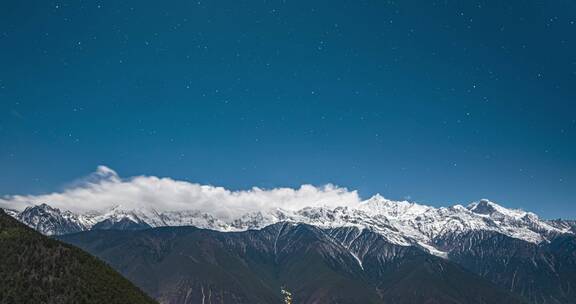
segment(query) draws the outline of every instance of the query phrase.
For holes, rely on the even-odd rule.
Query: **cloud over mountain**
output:
[[[118,205],[131,209],[146,208],[153,208],[160,211],[194,210],[205,211],[221,217],[228,217],[252,211],[263,210],[270,208],[279,208],[294,210],[309,206],[355,206],[361,201],[357,192],[330,184],[321,187],[305,184],[296,189],[292,188],[283,188],[263,189],[255,187],[248,190],[233,191],[220,187],[175,180],[171,178],[150,176],[138,176],[127,178],[122,178],[113,170],[105,166],[99,166],[95,172],[69,185],[64,191],[38,195],[11,195],[0,198],[0,207],[21,210],[28,206],[49,202],[52,206],[77,212],[96,211],[106,209]]]

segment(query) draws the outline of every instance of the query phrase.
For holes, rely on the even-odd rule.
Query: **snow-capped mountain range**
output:
[[[146,208],[135,209],[118,206],[105,210],[80,213],[55,208],[47,204],[35,205],[20,211],[6,209],[6,213],[46,235],[54,235],[84,249],[114,265],[132,265],[133,269],[147,269],[142,276],[148,280],[148,270],[162,269],[158,277],[174,283],[166,289],[182,288],[182,293],[169,293],[173,297],[189,293],[192,289],[201,294],[203,286],[193,282],[205,282],[204,272],[178,272],[183,254],[205,254],[213,267],[212,250],[223,250],[224,255],[234,255],[239,268],[246,267],[246,259],[256,258],[255,263],[285,267],[282,258],[295,256],[294,261],[307,263],[312,259],[319,259],[330,265],[330,274],[336,269],[347,273],[356,283],[359,278],[376,278],[393,274],[400,265],[413,265],[419,275],[427,269],[441,276],[436,279],[446,288],[445,279],[454,279],[446,271],[469,271],[525,299],[527,303],[547,304],[574,303],[576,263],[576,222],[568,220],[543,220],[533,213],[515,209],[509,209],[487,200],[481,200],[465,206],[459,205],[438,208],[404,201],[391,201],[377,195],[363,202],[337,207],[308,207],[290,210],[274,208],[228,217],[196,210],[162,211]],[[167,265],[179,265],[172,271],[164,272],[164,264],[142,262],[159,255],[172,257],[166,260]],[[198,264],[199,257],[185,260],[188,266]],[[179,273],[176,279],[164,277],[169,273]],[[468,280],[462,284],[467,287],[476,285]],[[206,230],[177,226],[192,226]],[[462,274],[454,274],[459,281]],[[141,258],[132,263],[135,256]],[[199,245],[204,250],[196,250]]]
[[[391,243],[404,246],[418,246],[438,256],[446,255],[437,244],[439,240],[475,231],[489,231],[536,244],[547,242],[559,235],[574,234],[574,225],[569,221],[546,221],[539,218],[536,214],[514,209],[508,209],[488,200],[481,200],[466,206],[459,205],[437,208],[404,201],[392,201],[377,195],[353,207],[308,207],[297,210],[274,209],[248,213],[232,218],[220,218],[210,214],[193,210],[160,212],[152,209],[128,210],[119,205],[103,212],[90,212],[82,214],[76,214],[66,210],[60,210],[44,203],[21,211],[7,210],[9,214],[31,227],[46,235],[59,235],[89,230],[104,229],[132,230],[166,226],[192,226],[226,232],[259,229],[280,222],[304,223],[322,228],[355,227],[362,229],[368,229],[381,235]]]

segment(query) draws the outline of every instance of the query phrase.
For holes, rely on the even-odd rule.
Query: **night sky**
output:
[[[377,192],[390,199],[407,199],[440,207],[487,198],[506,206],[527,209],[546,217],[576,217],[576,2],[572,1],[264,1],[137,1],[2,1],[0,5],[0,195],[43,193],[62,190],[72,181],[95,170],[98,165],[110,166],[122,176],[155,175],[236,189],[332,183],[358,191],[365,198]]]

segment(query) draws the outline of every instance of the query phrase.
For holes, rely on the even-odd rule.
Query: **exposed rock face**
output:
[[[281,303],[281,287],[285,287],[292,292],[295,303],[523,303],[520,298],[505,290],[447,260],[429,254],[425,251],[413,246],[402,246],[391,243],[379,234],[367,229],[361,230],[354,227],[323,229],[305,224],[282,222],[261,229],[238,232],[220,232],[189,227],[166,227],[137,231],[93,231],[63,236],[62,240],[78,246],[100,257],[162,303]]]

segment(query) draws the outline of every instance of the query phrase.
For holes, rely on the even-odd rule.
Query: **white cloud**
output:
[[[309,185],[303,185],[296,189],[286,188],[261,189],[256,187],[248,190],[233,191],[220,187],[199,184],[152,176],[139,176],[123,179],[113,170],[105,166],[99,166],[96,172],[71,184],[63,192],[59,192],[40,195],[13,195],[0,198],[0,207],[21,210],[28,206],[45,203],[58,208],[76,212],[101,211],[119,205],[126,209],[153,208],[159,211],[198,210],[225,217],[237,215],[247,212],[276,208],[294,210],[309,206],[354,206],[361,202],[357,192],[353,191],[330,184],[320,187]]]

